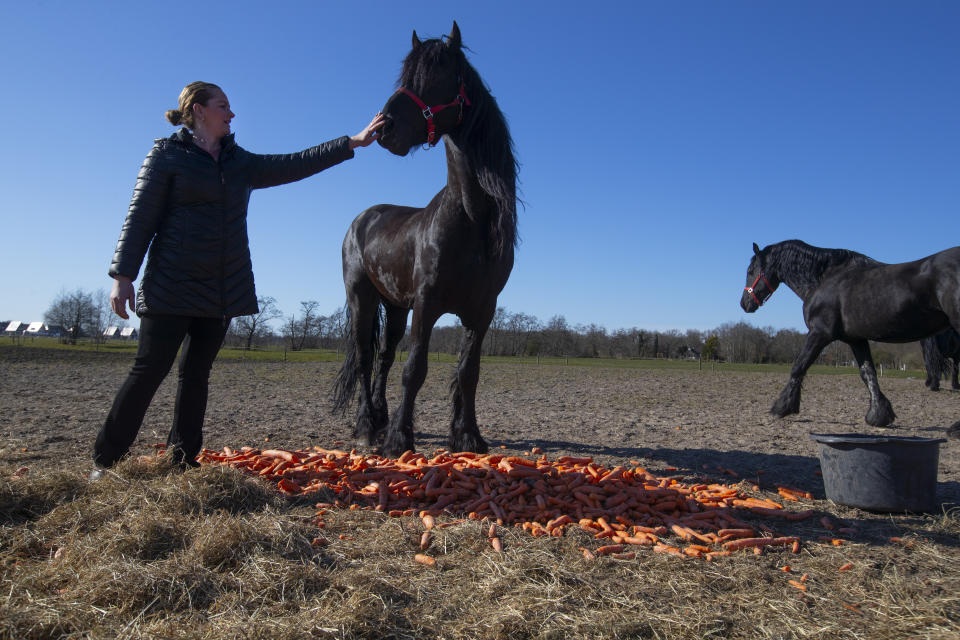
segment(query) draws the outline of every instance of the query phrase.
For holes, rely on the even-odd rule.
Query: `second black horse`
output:
[[[754,312],[769,298],[780,283],[785,283],[802,299],[805,324],[809,331],[804,345],[794,364],[787,384],[770,410],[779,417],[799,412],[802,378],[824,348],[837,339],[851,347],[870,397],[870,407],[865,419],[868,424],[879,427],[892,425],[896,417],[889,401],[880,390],[869,344],[870,340],[895,343],[916,341],[960,325],[960,247],[954,247],[913,262],[886,264],[851,250],[818,248],[797,240],[787,240],[761,249],[754,243],[740,306],[747,312]]]

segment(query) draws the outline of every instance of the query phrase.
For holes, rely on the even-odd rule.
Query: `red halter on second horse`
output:
[[[751,286],[744,287],[744,290],[750,294],[760,307],[772,296],[777,287],[771,287],[765,276],[761,270]],[[755,293],[755,288],[761,279],[768,289],[768,294],[761,300]]]
[[[461,83],[459,92],[453,101],[449,103],[431,107],[427,106],[418,96],[411,91],[403,87],[398,88],[396,92],[403,93],[412,99],[420,108],[423,115],[427,122],[427,129],[428,131],[427,142],[430,146],[436,145],[436,128],[434,122],[434,115],[449,107],[456,106],[460,106],[457,124],[459,125],[463,118],[463,105],[471,106],[465,92],[465,85]]]

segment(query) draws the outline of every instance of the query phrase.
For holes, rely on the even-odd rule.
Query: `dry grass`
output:
[[[496,553],[487,542],[485,524],[470,521],[436,530],[430,552],[438,561],[433,568],[413,562],[423,524],[416,518],[389,518],[375,512],[329,511],[323,532],[316,529],[313,501],[290,501],[259,481],[222,466],[172,474],[157,463],[125,462],[100,482],[91,484],[74,472],[33,470],[21,479],[7,480],[16,467],[0,462],[0,638],[521,638],[955,638],[960,637],[960,515],[956,511],[928,517],[904,532],[903,542],[850,543],[839,547],[808,542],[800,554],[771,550],[760,556],[744,553],[712,563],[657,554],[641,547],[635,560],[584,560],[577,547],[596,545],[588,533],[572,531],[562,538],[533,538],[516,529],[502,531],[504,552]],[[787,582],[808,573],[805,593]],[[310,543],[321,532],[331,544],[317,548]],[[855,565],[849,572],[836,570],[849,561]]]

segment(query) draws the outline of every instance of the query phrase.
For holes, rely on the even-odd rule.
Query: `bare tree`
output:
[[[487,355],[501,355],[503,348],[503,342],[502,338],[509,322],[509,315],[504,307],[497,307],[491,322],[483,344],[484,349]]]
[[[45,315],[44,321],[48,324],[62,326],[65,333],[62,339],[71,344],[76,344],[77,338],[88,335],[96,331],[97,321],[96,305],[93,294],[79,289],[69,292],[61,291],[51,304]]]
[[[300,301],[302,315],[299,319],[295,316],[290,316],[283,327],[283,337],[289,341],[291,350],[296,351],[302,350],[309,339],[315,337],[317,318],[316,312],[319,302],[311,301]]]
[[[257,301],[260,312],[256,314],[238,317],[234,322],[235,332],[244,339],[245,350],[250,350],[254,340],[265,335],[270,331],[269,322],[282,317],[282,313],[277,305],[276,299],[270,296],[258,296]]]
[[[114,314],[110,303],[108,291],[101,289],[96,292],[93,296],[93,310],[91,328],[92,336],[97,345],[105,341],[105,334],[107,327],[112,325],[119,327],[126,326],[126,321]]]
[[[346,307],[342,306],[335,310],[328,318],[330,338],[332,342],[332,347],[340,351],[345,350],[346,341],[349,337],[347,333],[347,316]]]
[[[555,315],[549,319],[546,326],[541,332],[544,336],[547,348],[549,354],[554,356],[569,355],[572,343],[570,330],[565,316],[561,315]]]

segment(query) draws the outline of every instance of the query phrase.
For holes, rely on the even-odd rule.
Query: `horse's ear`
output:
[[[760,249],[756,243],[753,243],[753,248],[754,254],[758,256],[759,258],[760,253]]]
[[[449,47],[450,46],[457,49],[461,48],[462,44],[460,30],[455,20],[448,38]]]
[[[414,29],[412,36],[412,46],[413,50],[414,50],[418,49],[421,44],[422,44],[415,30]]]

